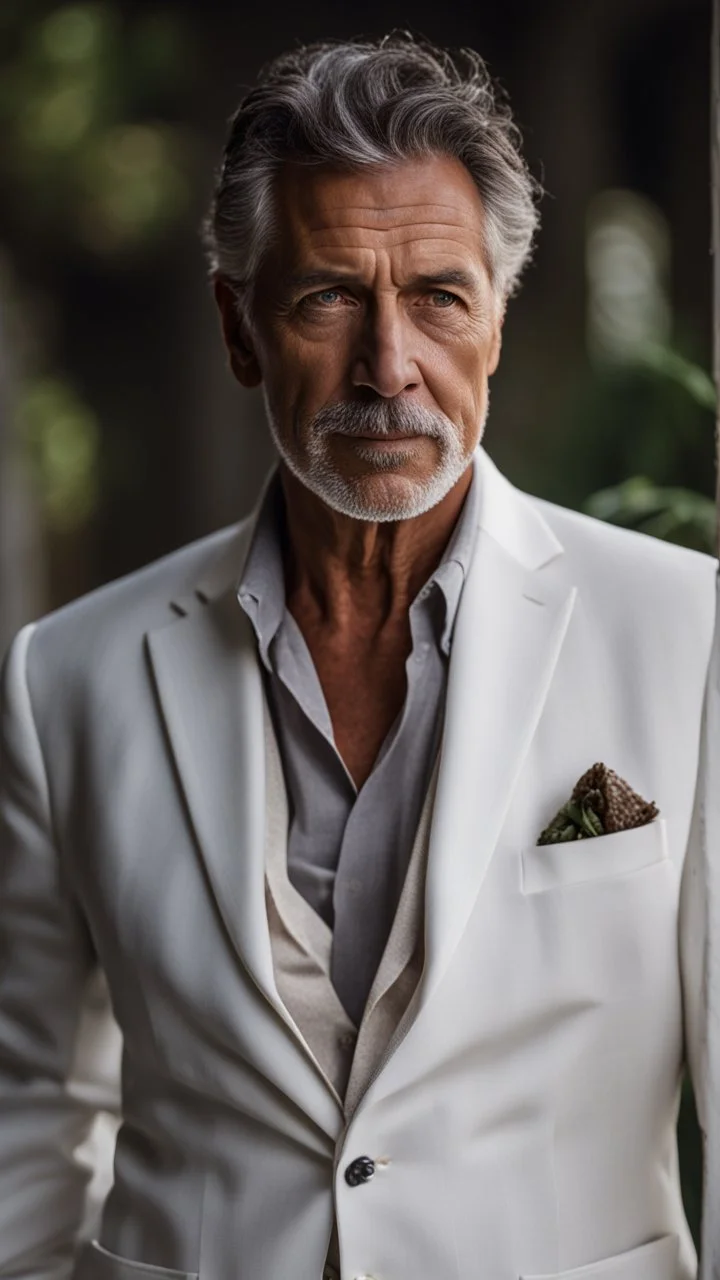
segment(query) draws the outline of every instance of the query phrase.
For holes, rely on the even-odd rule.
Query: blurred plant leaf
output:
[[[49,528],[64,532],[83,524],[95,509],[98,493],[98,457],[99,433],[96,417],[68,382],[57,378],[40,378],[27,384],[19,393],[17,408],[17,429],[31,463]]]
[[[672,348],[658,344],[647,344],[637,358],[640,365],[657,373],[684,389],[693,400],[702,408],[715,411],[717,403],[717,395],[713,381],[707,372]]]
[[[616,486],[604,489],[591,496],[584,505],[585,512],[594,517],[715,555],[716,523],[717,518],[715,504],[712,499],[688,489],[659,486],[645,476],[634,476]]]
[[[78,67],[95,64],[108,53],[111,43],[118,35],[118,17],[110,5],[103,3],[91,3],[62,6],[50,13],[31,30],[31,39],[42,59],[51,65],[70,68],[75,72]]]
[[[173,117],[182,85],[192,64],[186,22],[170,10],[151,8],[132,16],[124,15],[120,5],[106,0],[15,11],[15,41],[0,70],[0,178],[6,177],[13,200],[3,215],[15,218],[14,234],[41,243],[45,254],[52,245],[67,246],[68,232],[84,249],[107,256],[134,252],[156,243],[157,233],[181,222],[190,204],[194,149],[190,130],[162,117],[168,106]]]
[[[147,239],[158,230],[178,220],[188,210],[190,190],[185,171],[185,150],[179,130],[166,126],[143,124],[127,124],[108,131],[97,137],[83,158],[80,184],[84,194],[84,201],[80,210],[81,237],[87,246],[100,252],[115,251],[142,238]]]

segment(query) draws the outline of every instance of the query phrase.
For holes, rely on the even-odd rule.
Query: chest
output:
[[[312,664],[329,717],[335,746],[357,789],[361,788],[369,776],[383,744],[402,711],[408,691],[407,663],[414,647],[407,618],[390,623],[372,636],[350,630],[343,634],[330,632],[302,615],[297,620],[306,648],[307,663]]]
[[[676,890],[691,816],[702,691],[667,680],[661,646],[648,646],[621,658],[594,619],[578,607],[549,679],[534,653],[554,630],[527,632],[538,607],[529,603],[519,626],[507,625],[502,644],[483,642],[482,619],[464,628],[453,647],[425,893],[428,958],[426,1007],[390,1067],[404,1078],[467,1062],[468,1095],[483,1061],[497,1062],[499,1082],[517,1045],[518,1089],[524,1079],[520,1047],[531,1039],[540,1063],[532,1078],[551,1086],[561,1063],[578,1063],[591,1041],[601,1064],[604,1044],[649,1045],[638,1080],[655,1060],[673,1080],[679,1054],[677,1017],[663,1018],[662,1009],[678,1010]],[[279,1059],[298,1072],[302,1053],[283,1017],[267,1018],[272,976],[264,893],[265,781],[257,746],[263,740],[261,678],[255,655],[223,668],[207,662],[201,703],[191,679],[178,680],[168,652],[155,646],[153,660],[165,721],[147,691],[112,705],[99,699],[88,714],[68,792],[57,791],[55,808],[73,883],[108,977],[126,1041],[140,1059],[154,1051],[170,1070],[205,1080],[214,1070],[224,1093],[245,1061],[275,1080]],[[658,806],[666,823],[669,858],[660,857],[645,834],[629,833],[614,862],[603,839],[553,855],[536,847],[537,836],[592,761],[601,759]],[[667,1040],[653,1042],[645,1019]]]

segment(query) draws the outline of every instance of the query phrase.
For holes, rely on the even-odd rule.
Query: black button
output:
[[[352,1161],[345,1170],[345,1179],[348,1184],[353,1187],[363,1184],[371,1180],[375,1173],[375,1165],[373,1160],[367,1156],[361,1156]]]

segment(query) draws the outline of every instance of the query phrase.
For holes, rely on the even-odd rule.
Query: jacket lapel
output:
[[[562,555],[562,547],[536,507],[503,478],[483,452],[478,470],[482,481],[481,528],[458,611],[450,663],[441,763],[429,848],[426,894],[426,967],[421,1000],[423,1004],[438,983],[460,939],[480,889],[509,808],[515,785],[549,691],[577,594],[565,573],[546,567]]]
[[[149,647],[164,722],[197,841],[230,938],[265,995],[272,1001],[274,988],[269,940],[264,923],[264,807],[263,710],[261,678],[254,652],[250,625],[232,590],[166,627],[149,634]]]
[[[162,716],[199,852],[230,941],[257,988],[289,1030],[294,1052],[274,1065],[287,1093],[328,1133],[335,1134],[340,1118],[339,1106],[300,1039],[276,988],[265,897],[265,834],[266,788],[264,740],[264,693],[251,624],[237,601],[236,586],[252,533],[252,524],[246,526],[229,559],[235,565],[227,585],[228,557],[191,597],[174,603],[183,616],[148,635],[148,645]]]

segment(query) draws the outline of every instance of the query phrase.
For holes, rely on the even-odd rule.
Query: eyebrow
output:
[[[442,288],[448,286],[453,286],[477,292],[479,283],[472,274],[460,268],[449,268],[430,273],[421,273],[413,277],[406,287],[413,288]],[[290,277],[288,283],[291,289],[296,290],[324,285],[357,283],[356,277],[346,272],[316,270],[307,273],[297,274]]]
[[[437,272],[417,275],[411,282],[414,287],[439,288],[449,284],[472,291],[477,291],[479,281],[470,273],[460,268],[448,268]]]

